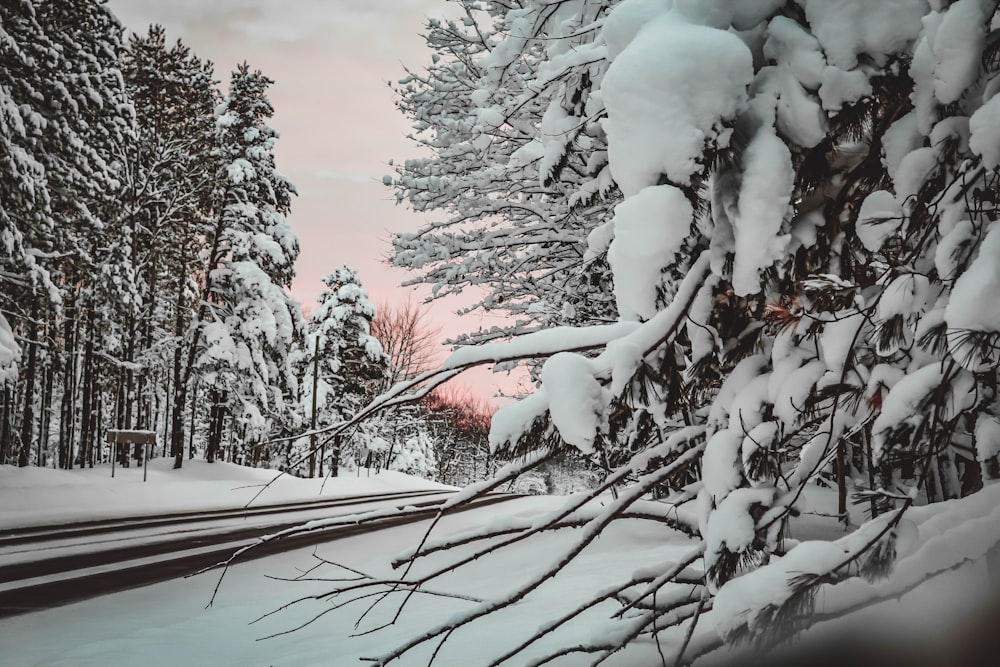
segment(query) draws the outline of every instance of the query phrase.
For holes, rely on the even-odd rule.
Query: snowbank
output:
[[[272,470],[246,467],[224,462],[209,463],[196,459],[186,461],[180,470],[172,470],[173,458],[160,458],[149,461],[148,482],[142,483],[142,467],[117,468],[112,479],[110,466],[69,470],[0,465],[0,528],[84,520],[114,518],[190,510],[240,507],[252,501],[256,505],[341,496],[409,490],[432,490],[453,488],[393,471],[376,473],[341,470],[338,478],[301,479]],[[261,492],[270,481],[272,485]]]

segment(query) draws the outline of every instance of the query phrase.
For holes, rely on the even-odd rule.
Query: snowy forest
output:
[[[481,294],[471,311],[502,313],[507,325],[469,333],[443,362],[383,381],[393,361],[370,331],[374,315],[353,270],[337,269],[308,321],[287,293],[298,245],[286,224],[294,189],[275,169],[266,76],[241,65],[222,94],[209,66],[155,30],[122,44],[118,23],[95,1],[4,3],[0,78],[3,264],[0,357],[5,391],[0,462],[85,464],[108,424],[146,427],[156,415],[179,465],[195,435],[210,457],[235,432],[248,460],[304,470],[317,446],[337,451],[352,436],[385,437],[383,422],[473,366],[527,366],[536,389],[492,415],[488,454],[507,465],[449,500],[449,509],[569,459],[601,475],[558,512],[425,541],[400,558],[401,580],[344,583],[339,592],[369,596],[371,587],[418,589],[478,558],[550,531],[566,532],[564,547],[544,570],[372,659],[378,666],[397,662],[519,602],[562,571],[619,521],[654,522],[690,539],[686,557],[654,562],[578,607],[555,610],[538,631],[491,664],[501,665],[542,644],[551,652],[531,665],[571,657],[593,665],[632,649],[651,664],[687,664],[726,645],[766,649],[816,622],[897,598],[944,572],[980,562],[1000,544],[1000,301],[1000,10],[993,0],[455,0],[453,19],[430,19],[424,30],[429,64],[412,63],[394,88],[399,109],[412,121],[415,158],[398,160],[383,181],[399,202],[433,221],[393,240],[393,261],[436,296]],[[608,601],[620,606],[590,643],[551,647],[549,635]],[[831,530],[811,540],[789,535],[818,489],[832,493]],[[474,554],[406,579],[415,562],[474,543]],[[326,421],[310,425],[308,405],[316,398]],[[327,376],[309,370],[318,358],[330,362]]]
[[[427,331],[409,331],[410,343],[392,337],[420,318],[419,308],[385,313],[378,326],[388,350],[371,334],[376,311],[351,268],[332,268],[318,303],[304,309],[288,294],[300,246],[287,221],[296,189],[276,168],[273,151],[279,135],[267,124],[274,112],[267,95],[271,80],[245,63],[234,69],[225,88],[216,80],[213,65],[198,58],[182,42],[169,43],[159,25],[125,39],[122,27],[103,3],[87,0],[48,2],[16,0],[0,7],[0,180],[3,196],[0,206],[0,380],[3,390],[0,429],[0,463],[68,468],[110,461],[107,429],[153,430],[159,439],[158,455],[172,455],[178,468],[186,456],[201,455],[311,475],[363,463],[387,464],[424,476],[467,482],[477,464],[485,467],[488,406],[453,391],[383,417],[377,443],[370,423],[310,455],[315,439],[290,437],[339,422],[394,381],[429,363]],[[440,467],[434,449],[460,440],[459,453],[440,452]],[[127,464],[132,451],[118,447],[119,462]]]

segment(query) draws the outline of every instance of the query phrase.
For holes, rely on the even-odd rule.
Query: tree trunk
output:
[[[220,446],[222,434],[221,421],[221,410],[222,412],[221,399],[219,393],[216,389],[212,389],[210,396],[211,402],[209,428],[208,440],[206,448],[206,460],[210,463],[215,462],[216,453]]]
[[[125,356],[124,386],[122,391],[123,395],[122,400],[124,407],[124,427],[118,427],[130,429],[137,428],[133,421],[133,406],[136,402],[136,395],[141,396],[141,377],[139,390],[135,392],[135,374],[132,367],[135,354],[135,343],[136,335],[134,318],[129,314],[126,329],[130,334],[126,345]]]
[[[178,283],[178,290],[175,303],[176,310],[174,335],[177,342],[174,350],[172,375],[173,393],[170,420],[170,454],[175,459],[174,468],[181,468],[183,460],[184,428],[183,421],[183,411],[186,401],[186,383],[182,379],[183,349],[181,343],[184,332],[184,282],[182,278]],[[195,344],[192,342],[192,351]]]
[[[336,434],[333,439],[330,466],[330,477],[339,477],[339,470],[341,450],[341,434]]]
[[[32,304],[29,327],[28,359],[23,382],[24,392],[24,406],[22,415],[20,439],[20,451],[18,457],[18,467],[24,467],[29,465],[33,438],[34,414],[37,361],[38,335],[38,310],[37,299],[32,299]]]
[[[59,468],[68,469],[72,468],[73,441],[74,433],[72,428],[75,417],[73,402],[75,390],[75,343],[73,313],[72,305],[66,305],[63,336],[63,366],[62,391],[60,417],[59,455]]]
[[[80,440],[80,462],[81,468],[89,463],[92,467],[92,430],[93,422],[92,418],[93,400],[93,377],[94,373],[93,364],[93,313],[87,317],[86,337],[83,366],[82,387],[82,402]]]
[[[13,452],[12,431],[10,427],[10,419],[11,415],[10,404],[14,400],[9,386],[4,386],[3,391],[2,423],[0,426],[0,464],[6,464],[8,455]]]
[[[97,464],[104,463],[103,456],[104,434],[106,429],[104,418],[104,408],[105,400],[103,388],[99,384],[96,394],[96,404],[95,427],[96,441],[95,445]]]
[[[55,374],[54,357],[53,353],[48,354],[48,361],[45,372],[45,379],[41,404],[41,418],[38,448],[37,465],[41,466],[46,464],[43,458],[43,445],[45,453],[49,452],[49,443],[52,412],[54,408],[52,404],[53,396]]]
[[[208,301],[212,291],[212,269],[218,265],[221,259],[220,245],[224,228],[224,222],[220,212],[215,229],[209,259],[204,269],[204,283],[202,287],[191,340],[189,346],[185,365],[181,368],[181,359],[175,352],[174,365],[174,397],[171,436],[172,454],[175,458],[174,469],[181,468],[183,460],[183,443],[184,437],[182,415],[187,396],[187,388],[193,370],[202,331],[202,323],[207,315]],[[183,332],[183,296],[186,288],[182,278],[178,283],[178,289],[176,305],[177,317],[175,324],[175,335],[179,341]],[[228,197],[228,192],[221,197],[224,203]]]
[[[192,408],[190,415],[190,419],[188,435],[188,441],[187,445],[190,459],[194,457],[195,448],[194,446],[195,424],[196,413]],[[197,400],[199,389],[198,383],[196,381],[192,389],[192,406]]]
[[[318,352],[318,348],[319,336],[317,335],[314,341],[313,357],[312,397],[311,404],[311,425],[309,469],[309,477],[313,478],[315,474],[316,450],[317,406],[318,368],[319,359]]]

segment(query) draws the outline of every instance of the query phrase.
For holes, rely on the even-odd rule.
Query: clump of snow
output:
[[[970,148],[982,157],[983,165],[989,169],[996,169],[1000,164],[1000,95],[995,95],[972,115],[969,122],[970,135],[969,142]]]
[[[647,22],[613,61],[603,79],[602,91],[609,115],[602,123],[608,137],[610,168],[625,197],[633,195],[644,187],[656,184],[663,175],[678,184],[687,184],[702,168],[698,161],[706,145],[718,140],[723,131],[720,124],[735,117],[746,98],[746,88],[754,77],[751,52],[739,37],[726,31],[691,24],[673,13],[661,15]]]
[[[768,359],[763,355],[752,355],[739,362],[727,376],[718,392],[710,410],[708,423],[717,426],[723,426],[728,422],[731,404],[738,393],[744,389],[754,378],[762,374],[768,366]]]
[[[740,488],[730,492],[709,517],[705,536],[706,542],[705,563],[706,569],[711,568],[716,561],[723,548],[734,553],[742,552],[751,545],[755,537],[755,522],[749,511],[754,504],[769,507],[774,497],[774,487]]]
[[[741,296],[756,293],[760,288],[760,272],[783,255],[791,236],[779,234],[787,213],[795,177],[788,146],[769,129],[762,129],[750,143],[744,156],[744,174],[739,196],[738,212],[733,226],[736,248],[732,280],[734,292]]]
[[[852,353],[859,330],[867,323],[864,314],[858,313],[850,314],[844,313],[838,315],[833,321],[825,322],[820,337],[822,358],[828,369],[835,372],[842,371],[848,360],[848,355]]]
[[[743,432],[735,429],[725,429],[714,434],[707,443],[702,459],[702,478],[705,490],[717,503],[732,491],[740,486],[742,475],[740,464],[742,460],[741,449],[744,437]]]
[[[911,111],[894,122],[884,133],[882,142],[883,154],[883,164],[890,175],[895,173],[904,157],[908,154],[922,145],[924,138],[918,128],[918,116],[915,111]]]
[[[903,201],[916,195],[937,166],[939,158],[937,149],[933,147],[924,147],[912,151],[903,157],[896,171],[892,175],[895,192],[898,201]]]
[[[9,323],[2,313],[0,313],[0,387],[9,382],[12,383],[16,381],[18,376],[17,364],[20,359],[20,349],[16,341]]]
[[[793,578],[808,574],[823,574],[841,564],[847,557],[847,552],[836,543],[820,541],[807,541],[797,545],[784,556],[764,567],[731,580],[724,584],[713,600],[713,611],[711,617],[720,635],[726,639],[743,626],[748,626],[751,632],[755,630],[756,612],[769,606],[778,607],[785,603],[793,592],[790,583]]]
[[[826,0],[795,0],[805,10],[807,19],[813,31],[823,48],[830,63],[844,70],[854,69],[858,64],[858,57],[863,54],[870,57],[877,63],[883,63],[887,56],[901,51],[919,35],[922,27],[921,20],[927,10],[926,0],[841,0],[837,2]]]
[[[923,17],[924,31],[914,49],[909,72],[914,84],[911,99],[913,103],[917,129],[922,136],[927,136],[937,119],[937,101],[934,89],[934,72],[936,61],[932,46],[935,34],[941,22],[941,13],[932,12]]]
[[[668,185],[644,188],[615,207],[614,222],[614,237],[607,254],[608,261],[614,273],[614,289],[620,315],[624,319],[649,319],[657,311],[656,296],[663,269],[670,265],[688,234],[694,213],[690,202],[678,188]]]
[[[741,431],[753,428],[763,420],[764,409],[768,401],[767,389],[770,383],[770,373],[764,373],[754,378],[739,390],[734,397],[730,406],[730,414],[728,428]]]
[[[884,190],[878,190],[868,195],[863,202],[858,215],[855,231],[865,248],[872,252],[876,252],[880,250],[887,239],[898,230],[902,222],[903,215],[902,210],[893,194]]]
[[[576,353],[564,352],[553,355],[547,360],[542,368],[541,379],[547,395],[549,411],[553,422],[563,440],[586,453],[592,453],[594,440],[598,431],[604,403],[602,387],[594,376],[593,366],[590,360]]]
[[[813,93],[822,83],[827,65],[818,41],[796,21],[780,15],[771,20],[763,50],[764,57],[776,63],[775,67],[763,68],[754,86],[759,90],[772,87],[777,98],[776,127],[782,134],[802,147],[814,147],[825,137],[828,127],[826,114]]]
[[[674,0],[675,10],[697,23],[725,30],[731,26],[737,30],[750,30],[762,22],[772,13],[785,3],[781,0]]]
[[[816,384],[827,371],[827,366],[823,361],[815,359],[788,374],[778,388],[773,397],[774,409],[774,415],[787,425],[791,426],[795,424],[801,416],[809,396]]]
[[[688,337],[691,342],[691,359],[693,363],[711,354],[715,349],[718,335],[714,328],[708,325],[714,303],[713,291],[718,282],[718,277],[713,274],[708,277],[700,289],[689,310],[685,326]]]
[[[975,427],[975,443],[977,458],[982,466],[986,467],[989,461],[1000,454],[1000,418],[987,413],[981,413],[978,418]],[[984,479],[988,479],[988,474],[984,474]]]
[[[882,363],[875,366],[871,369],[866,386],[865,396],[866,400],[871,399],[876,392],[880,392],[883,389],[891,389],[901,379],[905,376],[905,372],[889,364]]]
[[[965,251],[975,240],[975,228],[969,220],[961,220],[940,240],[935,252],[935,266],[941,279],[946,280],[955,279],[960,263],[965,259]]]
[[[799,462],[794,471],[789,477],[789,484],[793,487],[806,481],[822,469],[824,458],[830,451],[830,447],[843,434],[844,416],[830,415],[816,432],[808,439],[799,452]]]
[[[543,115],[540,130],[540,137],[545,151],[538,168],[540,181],[544,184],[566,153],[566,147],[573,138],[581,123],[580,119],[569,114],[563,106],[561,96],[556,96],[550,103],[546,111]]]
[[[922,415],[921,405],[925,400],[940,384],[943,378],[943,371],[940,363],[931,363],[903,377],[892,387],[883,401],[881,412],[872,426],[873,442],[873,453],[878,461],[885,445],[888,431],[916,415]]]
[[[609,60],[614,60],[628,46],[643,27],[653,19],[669,11],[672,3],[668,0],[624,0],[608,14],[602,29],[602,37],[607,47],[607,56]]]
[[[746,471],[750,460],[756,452],[762,449],[767,450],[773,446],[779,435],[779,424],[775,421],[765,421],[755,427],[744,437],[741,448],[741,455],[744,471]]]
[[[763,54],[768,59],[788,67],[792,74],[805,88],[816,89],[821,85],[824,71],[827,65],[818,40],[794,19],[778,15],[770,21],[768,28],[768,36],[763,48]]]
[[[518,401],[504,405],[493,415],[488,438],[491,453],[495,452],[497,448],[509,441],[516,441],[520,434],[536,419],[544,415],[548,407],[546,391],[544,386]]]
[[[922,274],[916,273],[907,273],[898,276],[886,286],[878,303],[878,317],[884,320],[897,315],[906,315],[923,311],[930,296],[930,280]]]
[[[256,172],[252,164],[247,160],[243,158],[238,158],[231,163],[227,169],[227,175],[230,182],[234,184],[239,184],[245,181],[255,179]]]
[[[983,46],[988,20],[996,8],[996,3],[991,0],[956,0],[945,12],[935,32],[931,49],[935,57],[933,80],[935,95],[941,104],[949,104],[958,100],[978,77]]]
[[[862,71],[856,70],[846,71],[830,65],[824,72],[823,84],[818,92],[824,110],[833,112],[840,111],[845,104],[852,104],[871,93],[871,85],[866,74]]]
[[[1000,332],[1000,309],[983,305],[995,303],[996,296],[1000,291],[1000,225],[994,224],[980,245],[979,254],[969,267],[955,282],[945,314],[949,329],[955,329],[985,332]]]

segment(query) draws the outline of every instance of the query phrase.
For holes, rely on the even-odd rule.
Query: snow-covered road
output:
[[[165,517],[151,517],[51,526],[40,529],[22,529],[0,532],[0,615],[17,614],[70,600],[190,573],[256,541],[260,536],[313,520],[409,506],[432,507],[449,496],[450,492],[419,491],[384,494],[363,498],[355,497],[243,509],[191,512]]]

